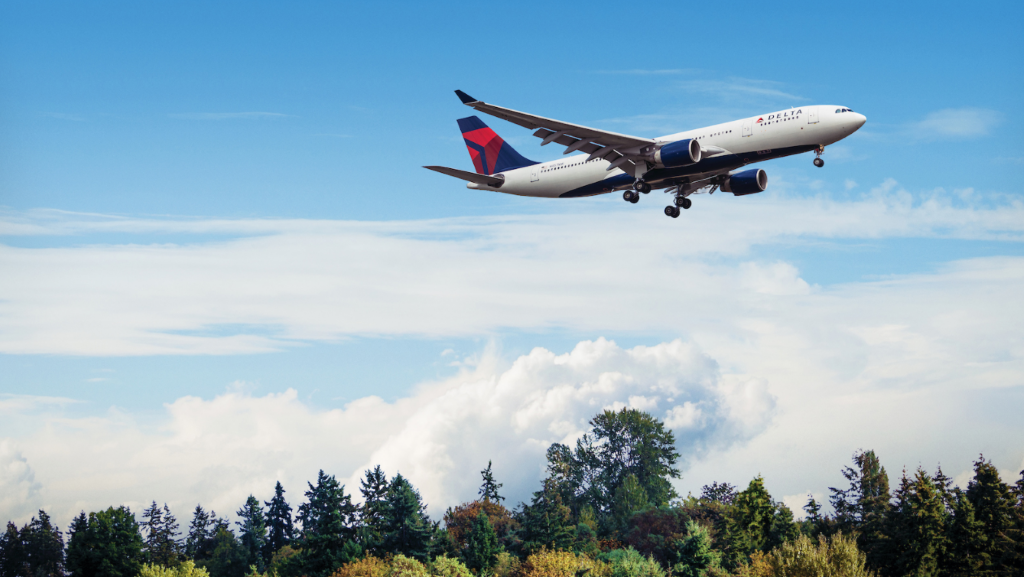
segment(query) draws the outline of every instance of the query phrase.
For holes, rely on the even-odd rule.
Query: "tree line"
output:
[[[431,520],[419,492],[401,473],[389,478],[380,466],[366,472],[359,486],[361,505],[334,476],[321,471],[304,493],[305,500],[294,511],[279,481],[269,502],[250,495],[238,511],[235,524],[198,504],[184,530],[166,504],[153,503],[138,516],[125,505],[78,515],[64,534],[44,511],[20,528],[9,521],[0,541],[0,577],[585,577],[676,577],[834,575],[894,577],[907,575],[964,576],[1024,575],[1024,472],[1012,486],[1002,480],[992,463],[979,456],[965,491],[942,472],[904,471],[895,489],[874,451],[858,451],[842,473],[849,486],[830,489],[831,514],[810,497],[803,521],[795,521],[793,511],[770,495],[759,475],[743,489],[717,481],[703,487],[700,495],[677,496],[670,480],[680,477],[674,436],[660,420],[640,410],[602,411],[590,421],[591,430],[572,447],[556,443],[547,450],[547,475],[529,501],[508,509],[490,462],[484,470],[478,499],[448,509],[440,520]]]

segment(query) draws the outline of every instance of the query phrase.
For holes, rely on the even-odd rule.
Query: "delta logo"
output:
[[[763,117],[759,117],[759,119],[755,122],[760,123],[763,121]]]

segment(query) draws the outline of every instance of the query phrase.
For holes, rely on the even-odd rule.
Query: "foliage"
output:
[[[522,569],[520,558],[506,551],[501,551],[496,557],[495,563],[491,570],[493,577],[511,577],[519,575]]]
[[[143,557],[143,541],[136,518],[127,506],[111,507],[104,511],[90,513],[86,519],[84,513],[75,520],[69,536],[66,557],[66,567],[72,577],[135,577],[141,569]]]
[[[535,493],[530,505],[524,505],[518,516],[522,526],[520,535],[522,540],[521,549],[526,554],[536,553],[543,549],[567,550],[571,548],[575,535],[574,527],[571,522],[571,510],[562,503],[562,495],[553,488],[553,482],[549,479],[545,481],[544,489]]]
[[[404,555],[422,561],[429,560],[435,528],[426,514],[426,507],[423,503],[419,493],[402,475],[398,474],[389,483],[386,499],[386,506],[383,539],[381,549],[387,553]]]
[[[248,552],[227,527],[218,527],[210,543],[210,553],[208,558],[197,561],[197,565],[207,570],[211,577],[243,577],[249,569]]]
[[[167,567],[174,567],[181,561],[182,549],[177,537],[179,526],[176,520],[165,503],[162,510],[154,500],[150,507],[143,512],[143,521],[141,525],[146,535],[144,543],[144,557],[149,563]]]
[[[480,497],[485,501],[499,503],[505,499],[497,492],[503,485],[495,481],[492,471],[492,463],[490,460],[486,469],[481,472],[483,482],[479,491]]]
[[[139,577],[211,577],[209,573],[206,569],[196,566],[193,561],[189,560],[179,564],[172,568],[156,564],[148,563],[143,565],[140,571]]]
[[[873,450],[855,452],[853,459],[854,467],[844,467],[842,474],[850,484],[848,489],[830,488],[831,495],[830,501],[835,511],[834,525],[827,532],[845,531],[848,535],[854,531],[858,532],[858,546],[868,554],[869,567],[877,567],[884,561],[887,549],[885,525],[891,508],[888,475]]]
[[[568,551],[542,549],[528,556],[521,566],[520,573],[523,577],[584,577],[611,577],[607,563],[584,556],[578,556]]]
[[[6,530],[0,538],[0,577],[63,577],[65,567],[64,542],[61,531],[53,525],[48,514],[40,509],[37,516],[19,530],[13,523],[8,522]]]
[[[488,571],[496,561],[496,555],[500,550],[497,540],[497,536],[485,512],[481,508],[468,536],[464,556],[467,567],[479,573]]]
[[[361,484],[360,491],[363,498],[363,503],[360,509],[360,528],[359,539],[365,550],[376,554],[383,542],[387,517],[387,498],[389,487],[386,475],[378,464],[373,470],[367,470]]]
[[[604,554],[599,557],[607,563],[609,570],[608,577],[666,577],[666,573],[659,563],[651,557],[646,557],[630,547],[625,549],[619,549]]]
[[[263,572],[268,560],[264,557],[266,551],[267,533],[267,524],[261,502],[252,495],[250,495],[243,506],[236,513],[241,520],[235,523],[239,529],[239,539],[242,546],[247,551],[246,563],[255,567],[257,572]]]
[[[841,531],[829,539],[821,535],[816,543],[806,536],[802,535],[767,554],[757,554],[752,564],[751,573],[760,577],[871,577],[872,573],[866,567],[866,555],[858,549],[855,538],[842,535]]]
[[[703,501],[721,503],[727,505],[731,505],[738,493],[736,487],[728,483],[723,483],[713,482],[712,484],[703,486],[700,498]]]
[[[433,577],[472,577],[473,574],[470,572],[469,568],[457,559],[443,555],[435,558],[428,566],[429,572]]]
[[[361,548],[355,543],[357,508],[333,475],[327,475],[320,469],[316,485],[309,483],[309,489],[305,494],[308,501],[299,507],[298,516],[302,529],[298,543],[300,552],[281,565],[281,572],[287,576],[325,577],[342,565],[357,558],[361,553]]]
[[[390,568],[387,562],[370,554],[360,559],[343,565],[330,575],[332,577],[387,577]]]
[[[686,527],[687,536],[678,544],[678,550],[675,562],[672,566],[673,574],[683,577],[704,577],[713,571],[721,567],[722,556],[720,552],[714,550],[711,536],[708,528],[691,520],[687,522]]]
[[[485,513],[497,536],[500,543],[508,547],[511,538],[511,534],[519,528],[519,524],[513,517],[510,511],[497,502],[478,500],[448,509],[443,518],[446,530],[453,538],[460,548],[465,546],[473,524],[480,512]]]
[[[387,577],[428,577],[429,574],[424,564],[418,560],[399,554],[390,559]]]
[[[283,547],[290,545],[294,539],[294,529],[292,515],[292,509],[285,499],[283,487],[279,480],[275,486],[274,497],[268,502],[264,502],[267,507],[266,522],[268,532],[263,553],[263,557],[267,565],[271,562],[273,555]]]
[[[997,564],[1006,551],[1014,546],[1007,535],[1013,524],[1015,499],[1009,487],[1002,482],[996,469],[991,463],[980,457],[974,464],[975,475],[968,485],[966,492],[966,498],[970,503],[974,511],[974,516],[982,532],[987,538],[983,541],[978,539],[978,556],[982,570],[990,571],[997,568]]]

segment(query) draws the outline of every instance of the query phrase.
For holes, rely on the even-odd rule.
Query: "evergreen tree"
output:
[[[952,510],[952,518],[947,532],[949,545],[946,557],[942,564],[946,573],[953,575],[978,575],[984,564],[984,559],[981,554],[985,551],[987,538],[985,534],[983,525],[976,519],[973,506],[961,489],[955,489]]]
[[[363,503],[360,510],[360,517],[361,523],[359,541],[368,552],[376,553],[383,542],[384,535],[386,531],[385,525],[388,516],[387,501],[389,486],[386,476],[379,464],[372,470],[367,470],[364,478],[361,482],[360,491],[363,498]]]
[[[691,519],[686,525],[687,536],[680,542],[676,559],[672,566],[672,574],[681,577],[705,577],[711,572],[720,569],[721,561],[721,553],[713,549],[712,539],[709,530]]]
[[[808,503],[803,508],[807,514],[805,518],[805,531],[802,531],[809,536],[813,537],[820,533],[823,522],[823,517],[821,514],[821,505],[815,500],[813,496],[809,495]]]
[[[878,568],[883,561],[884,553],[887,547],[885,526],[890,507],[891,498],[887,473],[874,452],[874,450],[856,452],[853,457],[854,467],[845,467],[842,474],[850,484],[848,489],[829,488],[832,494],[830,499],[835,512],[835,530],[841,531],[848,535],[856,533],[859,547],[866,554],[869,567]]]
[[[327,475],[321,470],[318,474],[317,485],[310,484],[305,495],[309,501],[299,507],[298,518],[302,526],[300,544],[301,551],[289,565],[300,575],[311,577],[325,577],[342,565],[359,557],[361,550],[354,540],[357,508],[333,475]]]
[[[265,503],[268,508],[266,518],[268,530],[268,534],[263,554],[264,562],[268,565],[274,554],[283,547],[290,544],[294,538],[294,531],[292,513],[292,509],[285,499],[283,485],[278,481],[275,487],[275,494],[270,502]]]
[[[209,549],[209,556],[196,564],[208,571],[211,577],[245,577],[249,569],[247,549],[241,544],[227,526],[217,523],[214,533],[207,545]]]
[[[1001,481],[997,469],[989,462],[980,457],[974,464],[975,472],[974,478],[969,482],[966,492],[966,497],[973,507],[975,519],[981,524],[985,537],[985,542],[979,554],[983,570],[989,571],[997,569],[1003,556],[1013,548],[1013,544],[1008,535],[1014,521],[1014,497],[1009,487]]]
[[[630,474],[617,489],[612,502],[612,515],[618,529],[624,528],[632,515],[645,509],[649,504],[646,492],[635,475]]]
[[[39,516],[34,518],[19,531],[13,523],[8,523],[6,531],[0,539],[0,577],[63,577],[65,564],[63,537],[61,531],[53,525],[48,514],[44,510],[39,510]]]
[[[381,547],[383,551],[392,554],[400,554],[422,561],[429,560],[435,528],[427,516],[420,495],[402,475],[398,474],[389,483],[386,501],[386,513],[383,540]]]
[[[765,551],[779,547],[785,543],[796,539],[800,533],[797,524],[795,523],[792,511],[784,504],[780,502],[776,502],[774,506],[774,510],[771,523],[769,530],[768,541]]]
[[[206,557],[208,552],[206,546],[207,542],[212,539],[215,533],[214,524],[215,513],[205,511],[201,505],[197,505],[195,509],[186,540],[184,550],[186,557],[194,561],[200,560]]]
[[[765,489],[762,476],[758,476],[750,482],[747,488],[736,496],[728,523],[728,533],[729,549],[735,563],[744,560],[753,552],[767,550],[771,541],[772,527],[775,514],[775,506],[770,494]]]
[[[141,569],[143,560],[143,541],[138,524],[133,513],[125,506],[116,508],[111,507],[104,511],[90,513],[85,523],[80,516],[73,524],[67,547],[66,568],[72,577],[136,577]]]
[[[555,483],[550,479],[546,479],[542,490],[533,494],[531,505],[524,505],[518,515],[521,525],[522,550],[527,556],[542,549],[567,550],[571,548],[574,538],[574,531],[571,522],[571,510],[563,504],[561,494],[555,489]]]
[[[165,567],[175,567],[180,561],[180,546],[177,539],[179,526],[176,520],[165,503],[162,509],[154,501],[150,507],[144,511],[143,516],[144,521],[142,525],[146,533],[144,551],[146,562]]]
[[[479,494],[484,501],[499,503],[504,500],[504,497],[500,496],[498,491],[503,485],[495,481],[492,471],[492,463],[490,460],[486,469],[481,471],[483,482]]]
[[[497,539],[497,535],[485,512],[482,508],[475,519],[468,537],[465,555],[465,563],[468,568],[476,570],[477,574],[482,574],[489,571],[496,561],[496,556],[500,551]]]
[[[241,521],[235,522],[239,529],[239,541],[247,553],[246,560],[247,565],[255,566],[258,572],[262,573],[265,569],[264,548],[267,541],[267,527],[262,506],[259,500],[251,494],[247,499],[245,505],[236,512]]]
[[[939,563],[946,553],[946,512],[940,491],[931,477],[923,469],[918,469],[913,479],[909,479],[904,471],[899,488],[896,493],[896,503],[891,514],[891,521],[888,525],[889,539],[886,549],[887,554],[880,564],[892,575],[935,575],[939,568]]]

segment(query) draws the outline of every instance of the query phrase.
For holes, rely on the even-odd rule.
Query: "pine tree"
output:
[[[482,574],[489,571],[496,561],[496,556],[500,551],[497,540],[497,535],[485,512],[481,508],[473,524],[467,540],[467,545],[465,553],[465,563],[468,568],[476,570],[477,574]]]
[[[266,518],[268,530],[268,534],[263,553],[264,563],[268,564],[275,553],[285,546],[291,544],[294,538],[294,531],[292,513],[292,509],[284,497],[285,490],[278,480],[275,487],[275,494],[270,502],[265,503],[268,508]]]
[[[212,512],[206,512],[201,505],[197,505],[191,522],[185,544],[185,554],[187,558],[194,561],[198,561],[208,556],[206,544],[214,535],[213,520],[216,514]]]
[[[492,471],[492,463],[490,460],[486,469],[481,471],[483,482],[479,494],[484,501],[499,503],[504,500],[504,497],[500,496],[498,491],[503,485],[495,481]]]
[[[961,489],[957,488],[953,493],[952,519],[947,531],[949,546],[946,557],[942,563],[943,569],[950,575],[976,575],[981,571],[984,563],[981,553],[985,550],[987,538],[985,534],[983,525],[976,519],[973,506]]]
[[[1013,525],[1014,511],[1014,498],[1008,486],[1002,482],[996,468],[982,457],[974,463],[975,473],[974,477],[969,483],[966,492],[966,497],[973,507],[975,518],[981,525],[985,536],[985,544],[979,554],[983,570],[989,571],[997,569],[1002,557],[1014,546],[1007,535]]]
[[[66,568],[72,577],[136,577],[141,569],[143,560],[143,541],[138,524],[133,513],[125,506],[89,514],[87,522],[82,523],[80,518],[73,523],[67,549]]]
[[[742,560],[755,551],[766,551],[769,545],[775,512],[775,506],[770,494],[765,489],[762,476],[759,476],[752,480],[746,489],[738,494],[733,504],[733,509],[728,522],[728,532],[729,550],[735,560]]]
[[[795,523],[792,511],[782,502],[776,502],[774,505],[774,510],[768,536],[768,541],[765,551],[779,547],[785,543],[796,539],[800,533],[796,523]]]
[[[150,507],[143,512],[143,526],[146,532],[144,553],[147,562],[166,567],[175,567],[180,561],[180,548],[177,538],[179,526],[176,520],[165,503],[162,509],[154,501]]]
[[[518,516],[521,523],[522,551],[528,555],[544,549],[569,550],[574,542],[574,533],[571,521],[571,510],[563,504],[561,494],[557,491],[554,480],[546,479],[542,490],[534,493],[531,504],[523,506]]]
[[[263,554],[267,538],[267,527],[262,506],[259,500],[251,494],[247,499],[245,505],[236,512],[241,521],[235,522],[239,529],[239,541],[247,553],[246,563],[251,566],[255,566],[258,572],[263,573],[265,566]]]
[[[360,491],[363,498],[363,503],[360,510],[360,517],[361,523],[359,540],[365,549],[376,554],[382,544],[386,530],[385,526],[388,514],[387,509],[387,498],[389,486],[386,476],[379,464],[372,470],[367,470],[361,484]]]
[[[53,525],[48,514],[44,510],[39,510],[39,516],[34,518],[19,530],[13,523],[8,523],[6,531],[0,538],[0,574],[4,577],[63,577],[65,564],[64,543],[61,531]]]
[[[386,514],[383,539],[381,549],[387,553],[400,554],[422,561],[429,560],[434,527],[427,516],[420,495],[402,475],[398,474],[389,483],[386,502]]]
[[[305,495],[309,501],[299,507],[298,518],[302,526],[300,545],[302,551],[298,554],[295,567],[300,575],[311,577],[324,577],[342,565],[357,558],[362,552],[354,540],[358,509],[351,501],[351,496],[345,494],[344,487],[338,483],[333,475],[327,475],[321,470],[318,474],[316,486],[310,483]]]
[[[692,520],[686,522],[686,538],[679,543],[677,555],[672,566],[672,574],[681,577],[704,577],[721,566],[721,553],[713,549],[712,539],[708,529]]]
[[[805,529],[804,533],[809,536],[813,537],[820,533],[823,520],[821,513],[822,506],[815,500],[813,496],[809,495],[808,503],[803,508],[807,514],[805,518]]]
[[[889,539],[886,550],[887,554],[883,564],[893,575],[931,575],[938,571],[940,560],[945,557],[947,545],[945,530],[947,524],[946,513],[940,490],[936,486],[932,478],[923,469],[918,469],[913,479],[908,478],[905,472],[895,496],[896,502],[888,525]]]
[[[891,505],[888,476],[875,453],[871,450],[856,452],[853,457],[855,468],[847,467],[843,470],[843,475],[850,483],[850,488],[843,490],[830,487],[832,495],[830,499],[835,511],[835,529],[848,534],[858,533],[858,547],[866,553],[869,567],[878,568],[883,562],[884,552],[887,546],[885,542],[885,524]]]

